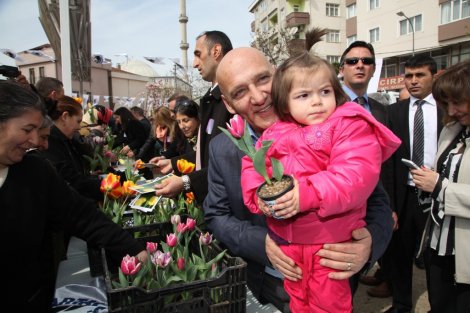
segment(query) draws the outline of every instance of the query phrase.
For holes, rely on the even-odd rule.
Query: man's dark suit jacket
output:
[[[200,140],[201,166],[201,170],[188,174],[191,182],[191,187],[198,202],[202,203],[207,193],[207,187],[208,183],[207,174],[207,169],[209,162],[209,142],[221,132],[219,126],[225,128],[227,123],[232,116],[226,108],[221,97],[219,86],[216,86],[212,91],[210,90],[201,98],[200,105],[200,138],[197,139]],[[196,151],[188,154],[172,158],[172,166],[175,171],[175,174],[182,175],[177,169],[176,163],[178,159],[185,159],[194,163],[196,162]]]
[[[265,249],[265,239],[267,232],[267,228],[264,215],[252,214],[244,205],[240,183],[241,171],[241,160],[243,154],[224,133],[211,140],[209,151],[209,166],[208,171],[209,191],[204,203],[205,219],[208,227],[218,241],[228,248],[232,255],[243,257],[248,264],[248,286],[257,298],[261,292],[262,280],[265,274],[264,267],[269,264]],[[380,182],[368,200],[366,218],[367,227],[373,239],[372,252],[370,260],[372,265],[384,253],[392,235],[392,222],[388,197]]]
[[[409,106],[410,100],[406,99],[395,103],[388,107],[388,119],[387,126],[393,131],[395,135],[401,139],[402,143],[395,153],[392,156],[387,164],[390,168],[388,173],[393,176],[388,179],[384,180],[384,185],[390,196],[392,209],[400,216],[400,210],[405,206],[406,188],[408,180],[409,169],[401,162],[401,158],[410,159],[411,153],[409,131],[410,133],[409,120]],[[443,113],[439,106],[437,113],[438,137],[442,129],[442,123]]]

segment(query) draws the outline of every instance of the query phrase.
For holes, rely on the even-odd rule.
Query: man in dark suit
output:
[[[288,279],[295,280],[301,278],[301,271],[290,258],[284,255],[280,249],[267,235],[267,228],[264,216],[252,214],[244,205],[240,183],[242,153],[227,136],[221,134],[211,141],[209,151],[210,156],[208,173],[209,191],[203,206],[208,227],[219,241],[234,255],[243,257],[248,262],[248,285],[255,296],[263,303],[270,302],[283,312],[288,312],[289,299],[283,288],[283,284],[280,273]],[[255,138],[278,119],[271,104],[271,83],[274,69],[261,52],[253,48],[238,48],[230,52],[221,63],[216,74],[223,94],[222,98],[230,111],[241,115],[249,124]],[[355,229],[352,242],[327,245],[317,253],[322,259],[321,264],[339,270],[329,274],[337,279],[346,279],[361,270],[368,261],[373,263],[384,251],[390,238],[392,225],[387,195],[380,185],[368,201],[367,228]]]
[[[363,41],[355,41],[346,48],[341,57],[340,66],[340,73],[343,79],[343,89],[351,100],[361,105],[370,112],[377,120],[386,126],[387,116],[387,112],[386,108],[383,104],[368,96],[367,93],[368,85],[376,69],[375,62],[375,52],[372,45]],[[374,276],[361,276],[361,282],[371,285],[380,285],[375,293],[370,294],[368,289],[368,293],[372,296],[378,295],[383,297],[390,296],[391,292],[388,287],[388,284],[384,282],[384,275],[382,269],[378,269]],[[357,275],[351,281],[352,288],[356,289],[358,284]],[[386,166],[382,166],[381,180],[385,179]]]
[[[430,56],[416,55],[405,62],[405,85],[410,95],[409,99],[397,101],[388,108],[388,127],[402,140],[402,144],[390,159],[391,171],[391,179],[385,182],[384,184],[390,196],[392,209],[397,220],[397,229],[394,233],[388,252],[390,264],[393,299],[393,306],[386,312],[410,312],[412,308],[412,274],[416,243],[421,237],[428,213],[423,211],[423,207],[418,203],[418,192],[412,181],[408,167],[401,162],[401,158],[410,159],[416,159],[421,140],[416,137],[419,128],[423,129],[424,147],[421,152],[421,161],[418,165],[431,168],[437,151],[437,142],[442,126],[442,113],[437,106],[431,91],[434,76],[437,71],[436,62]],[[417,120],[419,114],[423,124]]]
[[[200,99],[200,127],[198,137],[197,150],[189,154],[175,157],[170,160],[160,160],[154,159],[149,162],[156,162],[160,173],[165,174],[174,170],[175,175],[156,186],[156,194],[168,197],[174,197],[178,195],[183,191],[188,192],[193,192],[198,203],[202,203],[207,193],[207,169],[209,157],[208,150],[210,140],[220,133],[219,126],[224,127],[229,120],[231,116],[222,101],[219,87],[216,78],[216,73],[218,65],[226,54],[232,49],[232,45],[227,35],[219,31],[206,31],[197,37],[194,53],[194,58],[193,67],[197,69],[204,80],[212,83],[211,87],[204,96]],[[196,163],[196,171],[188,174],[180,173],[177,168],[176,163],[178,159],[184,159]]]

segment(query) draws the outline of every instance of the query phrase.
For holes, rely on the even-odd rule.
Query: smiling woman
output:
[[[83,238],[91,244],[109,249],[116,258],[121,258],[127,254],[137,255],[141,259],[146,259],[147,255],[143,246],[105,216],[96,207],[93,201],[80,196],[62,180],[48,162],[36,154],[26,153],[28,149],[36,146],[38,141],[38,130],[42,123],[45,112],[40,97],[31,91],[15,83],[1,81],[0,86],[0,177],[0,207],[2,211],[2,218],[7,222],[2,225],[0,232],[0,246],[14,255],[15,267],[11,268],[11,258],[1,258],[0,267],[11,269],[3,272],[2,279],[8,282],[9,287],[2,297],[2,304],[20,312],[50,312],[55,281],[55,274],[52,259],[55,248],[51,239],[52,232],[67,230],[68,234]]]

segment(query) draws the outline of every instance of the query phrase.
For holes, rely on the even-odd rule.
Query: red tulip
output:
[[[178,258],[177,262],[177,266],[179,270],[184,270],[185,268],[185,259],[183,257],[179,257],[181,258]]]
[[[140,263],[136,257],[131,257],[128,255],[122,258],[121,267],[122,272],[126,275],[135,275],[140,269],[142,264]]]
[[[118,188],[120,185],[120,178],[119,176],[112,173],[109,173],[103,180],[102,178],[100,189],[103,193],[112,191],[114,189]]]
[[[196,221],[195,220],[191,218],[187,218],[186,223],[186,228],[189,232],[190,231],[194,230],[196,225]]]
[[[177,242],[177,236],[174,234],[172,233],[166,236],[166,242],[169,247],[173,247],[176,246]]]
[[[158,244],[158,243],[151,242],[147,242],[146,244],[146,248],[150,254],[152,254],[157,250]]]
[[[244,133],[245,123],[243,119],[240,115],[236,114],[232,119],[229,120],[230,124],[226,122],[227,128],[227,129],[234,138],[238,139],[242,137]]]

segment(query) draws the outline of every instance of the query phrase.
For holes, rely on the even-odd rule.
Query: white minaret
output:
[[[186,25],[188,21],[188,17],[186,15],[186,0],[181,0],[179,1],[180,5],[180,14],[179,18],[181,34],[181,39],[180,48],[182,51],[182,64],[187,71],[188,69],[188,60],[187,51],[189,47],[189,45],[187,42],[187,34]]]

